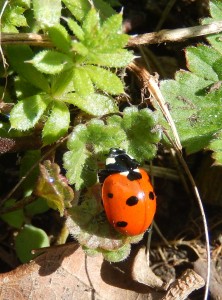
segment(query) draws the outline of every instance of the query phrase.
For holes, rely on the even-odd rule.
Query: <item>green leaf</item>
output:
[[[6,223],[15,228],[21,228],[25,220],[25,215],[24,217],[23,209],[17,209],[17,210],[7,213],[1,215],[1,219],[5,221]],[[4,203],[4,208],[9,208],[14,206],[16,202],[16,200],[14,199],[10,199]]]
[[[51,27],[59,23],[61,15],[61,11],[62,7],[61,4],[61,0],[33,0],[33,4],[34,16],[38,23],[41,28],[44,29],[48,27]]]
[[[211,0],[209,3],[210,9],[210,13],[213,18],[213,19],[217,20],[221,20],[222,18],[221,14],[222,10],[222,5],[221,1],[215,0]]]
[[[99,185],[90,188],[88,193],[84,197],[84,199],[79,206],[74,206],[68,210],[69,215],[68,224],[67,224],[71,235],[83,246],[84,251],[90,252],[92,255],[92,248],[98,252],[96,253],[101,252],[101,249],[108,250],[113,250],[122,247],[126,242],[130,240],[116,231],[110,225],[105,217],[99,194]]]
[[[83,68],[77,68],[77,66],[74,70],[73,83],[75,91],[81,96],[83,96],[83,97],[94,93],[94,88],[92,82],[88,73],[85,67]]]
[[[6,5],[3,13],[1,19],[1,31],[4,32],[9,33],[13,33],[18,32],[17,26],[18,27],[23,26],[27,26],[27,22],[25,17],[23,14],[28,7],[29,9],[29,4],[28,2],[26,3],[22,1],[14,1],[13,5]],[[0,6],[0,10],[2,13],[3,6],[5,3],[5,1],[1,1]]]
[[[214,151],[212,155],[212,156],[215,160],[214,164],[218,164],[222,165],[222,130],[215,135],[213,139],[210,143],[208,147],[210,150]]]
[[[96,93],[88,95],[90,96],[82,97],[76,93],[70,93],[66,95],[65,95],[61,100],[74,105],[78,107],[82,110],[91,115],[97,116],[101,116],[105,114],[116,112],[118,111],[117,105],[115,103],[114,99],[108,96],[103,95]]]
[[[134,59],[134,55],[130,52],[126,50],[122,49],[124,50],[119,50],[115,52],[117,53],[89,53],[87,60],[87,63],[94,64],[101,66],[110,67],[124,67],[130,63]]]
[[[21,160],[20,171],[20,178],[23,178],[21,177],[26,176],[26,174],[35,163],[40,160],[41,154],[40,150],[30,150],[25,153]],[[24,193],[24,197],[26,197],[30,196],[36,183],[37,178],[39,173],[39,168],[37,167],[39,166],[35,167],[25,180],[22,185]]]
[[[112,125],[108,127],[101,121],[97,120],[91,120],[87,125],[79,125],[75,127],[73,132],[68,142],[68,147],[71,151],[65,153],[64,158],[64,166],[67,171],[67,176],[71,184],[75,184],[77,189],[79,189],[84,186],[89,186],[95,183],[97,178],[96,173],[97,166],[96,168],[95,160],[87,149],[91,145],[96,153],[106,150],[108,151],[111,147],[116,146],[122,142],[125,138],[124,133],[117,127]]]
[[[114,54],[120,50],[118,49],[124,48],[128,41],[129,37],[128,35],[124,34],[115,34],[111,37],[107,38],[101,32],[101,36],[98,36],[97,43],[98,43],[97,50],[98,48],[98,52],[102,53],[107,54],[107,53]],[[127,51],[130,53],[128,50]]]
[[[56,74],[68,68],[68,69],[72,67],[72,61],[70,57],[62,53],[56,51],[50,50],[44,50],[35,55],[33,59],[28,62],[31,63],[41,72],[48,74]]]
[[[160,129],[155,129],[155,125],[157,124],[157,115],[149,109],[143,109],[139,110],[135,107],[130,107],[125,109],[122,121],[122,127],[126,133],[128,144],[128,152],[139,161],[149,160],[153,158],[156,154],[157,148],[157,144],[160,139]]]
[[[120,79],[114,74],[110,71],[99,67],[93,66],[85,66],[84,68],[88,73],[91,79],[96,86],[103,91],[108,93],[110,94],[117,95],[124,92],[123,85]]]
[[[214,69],[213,66],[221,57],[219,53],[211,47],[203,45],[199,45],[198,47],[188,47],[186,50],[186,55],[188,67],[190,71],[194,73],[198,76],[208,80],[218,81],[218,75]]]
[[[69,150],[64,156],[64,166],[67,171],[67,176],[71,184],[75,184],[77,189],[81,188],[88,185],[89,178],[92,178],[91,184],[96,182],[92,180],[96,174],[96,166],[92,167],[95,160],[87,149],[89,148],[93,148],[93,152],[99,155],[107,153],[111,147],[120,147],[126,149],[140,161],[144,161],[146,159],[150,159],[156,154],[156,145],[160,138],[160,133],[152,129],[156,123],[155,118],[150,110],[146,109],[139,111],[135,108],[129,108],[124,111],[124,117],[114,116],[107,118],[107,124],[105,125],[103,121],[93,120],[87,123],[87,125],[80,125],[76,126],[67,144]]]
[[[184,146],[189,154],[200,150],[207,146],[212,139],[215,133],[222,129],[222,112],[220,108],[222,103],[222,88],[214,89],[212,87],[215,83],[211,80],[206,80],[190,72],[181,71],[177,73],[175,80],[168,80],[161,83],[161,90],[165,98],[169,105],[171,114],[179,133],[180,138],[183,148]],[[163,121],[163,126],[166,126],[165,121]],[[208,90],[210,86],[213,90]]]
[[[214,21],[218,21],[222,20],[222,8],[221,1],[215,0],[211,0],[210,2],[209,0],[210,13],[212,17],[213,18],[206,18],[201,21],[202,24],[210,24],[214,22]],[[217,34],[213,34],[209,35],[206,37],[209,43],[218,51],[222,54],[222,46],[221,37],[221,33]]]
[[[221,70],[222,57],[221,57],[216,61],[214,62],[212,66],[214,70],[217,74],[218,75],[218,79],[221,80],[222,78],[222,68]]]
[[[84,32],[77,22],[70,18],[68,18],[67,21],[67,25],[68,25],[70,29],[76,37],[78,39],[81,41],[84,39]]]
[[[36,87],[44,91],[49,92],[49,85],[47,80],[41,72],[40,72],[32,65],[26,62],[30,60],[31,60],[34,55],[32,51],[29,46],[23,45],[17,45],[15,46],[8,46],[7,49],[7,53],[9,60],[9,61],[13,68],[18,74],[29,82]]]
[[[76,1],[68,0],[63,0],[63,2],[68,9],[70,10],[73,15],[78,21],[82,21],[90,10],[91,6],[90,2],[87,0],[74,0]],[[109,4],[102,0],[94,0],[93,3],[94,7],[99,11],[102,18],[103,19],[105,19],[113,14],[117,13],[115,11]]]
[[[38,196],[46,199],[48,206],[54,209],[59,211],[62,217],[64,213],[64,209],[71,206],[70,202],[73,200],[74,196],[73,190],[68,185],[65,177],[60,174],[60,169],[58,165],[49,161],[45,161],[44,164],[40,164],[40,175],[36,187],[34,194]]]
[[[112,7],[111,7],[109,3],[108,3],[103,0],[94,0],[94,2],[93,3],[96,8],[100,13],[102,19],[106,19],[112,15],[117,13],[116,12]]]
[[[73,41],[72,46],[72,51],[77,53],[78,54],[84,57],[88,55],[89,51],[87,47],[85,47],[82,43],[75,41]]]
[[[131,246],[128,242],[128,244],[126,244],[122,247],[115,251],[104,251],[106,250],[101,251],[104,257],[104,259],[110,262],[119,262],[125,260],[129,255],[131,250]]]
[[[51,144],[55,142],[60,138],[66,134],[68,130],[70,119],[70,114],[68,109],[65,103],[57,101],[56,100],[53,104],[50,115],[45,124],[43,130],[42,135],[44,144]]]
[[[37,94],[40,92],[39,88],[36,87],[31,84],[30,84],[23,78],[19,76],[16,76],[14,80],[14,84],[16,95],[19,101],[20,100],[21,100]]]
[[[46,233],[41,229],[31,225],[25,225],[15,238],[15,249],[18,257],[22,263],[24,263],[28,262],[32,259],[38,254],[34,255],[30,252],[34,249],[46,247],[49,247],[49,239]]]
[[[65,153],[63,158],[64,162],[64,167],[67,171],[66,175],[69,180],[70,185],[71,184],[75,184],[75,186],[76,190],[80,190],[83,186],[91,186],[96,183],[97,178],[96,173],[90,170],[94,170],[96,169],[96,165],[90,154],[85,147],[85,144],[78,142],[77,141],[75,149],[71,149],[73,150]],[[78,144],[78,149],[77,147]]]
[[[86,36],[86,34],[96,35],[99,30],[100,26],[100,20],[99,15],[95,8],[91,8],[91,9],[86,16],[86,17],[83,22],[82,28]]]
[[[70,150],[75,150],[76,152],[76,148],[80,147],[82,148],[91,145],[96,153],[102,152],[106,151],[107,153],[111,147],[117,147],[124,141],[126,137],[124,132],[118,123],[112,124],[105,126],[104,122],[100,120],[95,119],[88,122],[87,126],[85,125],[79,125],[75,127],[69,140],[67,145]]]
[[[35,126],[35,125],[39,120],[43,114],[47,107],[50,101],[50,100],[40,95],[36,95],[22,100],[17,103],[11,111],[10,117],[11,127],[18,130],[27,130]]]
[[[16,1],[17,5],[20,5],[26,8],[30,8],[30,1],[32,0],[18,0]]]
[[[64,27],[61,24],[57,24],[52,27],[48,28],[48,30],[49,36],[54,45],[61,51],[65,53],[69,54],[71,50],[71,39],[68,33]]]
[[[25,215],[29,217],[30,218],[36,215],[45,213],[45,212],[49,210],[49,205],[48,207],[46,199],[42,198],[37,198],[35,201],[25,206],[24,211],[25,209]]]
[[[74,0],[76,1],[70,0],[62,0],[65,5],[70,11],[77,20],[80,21],[84,19],[86,14],[87,14],[90,9],[90,2],[87,0]]]
[[[64,94],[75,91],[74,90],[73,85],[73,68],[72,68],[61,72],[60,73],[55,75],[52,79],[51,87],[51,91],[54,99]]]
[[[104,37],[105,38],[109,38],[118,33],[122,32],[122,14],[115,14],[103,22],[101,29],[101,33]]]

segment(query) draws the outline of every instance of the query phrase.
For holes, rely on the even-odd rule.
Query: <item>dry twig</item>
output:
[[[161,300],[182,300],[187,299],[188,296],[195,290],[197,290],[204,286],[205,283],[203,278],[194,271],[191,269],[187,269],[181,276],[181,277],[173,282],[170,287],[166,294]]]
[[[136,47],[140,45],[151,44],[158,44],[168,42],[178,42],[190,38],[212,34],[218,33],[222,31],[222,21],[215,21],[210,24],[204,25],[195,26],[186,28],[180,28],[171,30],[165,29],[158,32],[154,32],[138,35],[131,36],[128,42],[127,47]],[[12,44],[24,44],[36,46],[47,47],[51,47],[53,46],[49,38],[45,35],[38,34],[34,33],[1,33],[1,45]],[[75,37],[72,38],[75,39]]]

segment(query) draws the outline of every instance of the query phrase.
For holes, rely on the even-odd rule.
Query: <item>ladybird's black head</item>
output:
[[[137,168],[138,168],[139,164],[134,158],[127,154],[125,150],[120,149],[116,148],[111,148],[107,159],[106,160],[106,169],[111,170],[116,170],[116,172],[125,172],[133,170]]]
[[[106,178],[107,177],[112,174],[126,172],[128,172],[127,177],[130,180],[134,180],[142,178],[139,172],[135,171],[138,168],[139,164],[134,158],[127,154],[125,150],[117,148],[111,148],[109,152],[108,156],[106,160],[106,166],[104,170],[100,170],[98,174],[100,182],[103,183]]]

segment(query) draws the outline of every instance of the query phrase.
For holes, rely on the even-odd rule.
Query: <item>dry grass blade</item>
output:
[[[190,171],[182,155],[182,147],[176,127],[173,120],[167,107],[166,102],[158,86],[157,81],[142,65],[138,63],[138,64],[133,63],[129,65],[129,69],[133,71],[137,76],[142,84],[143,84],[143,88],[147,89],[154,98],[158,104],[158,105],[166,120],[170,126],[173,136],[173,140],[170,136],[167,131],[163,131],[169,140],[188,178],[192,188],[194,194],[199,206],[203,222],[206,243],[207,259],[207,272],[205,290],[204,300],[206,300],[208,296],[209,291],[210,271],[210,250],[208,230],[207,222],[202,203],[197,187]]]

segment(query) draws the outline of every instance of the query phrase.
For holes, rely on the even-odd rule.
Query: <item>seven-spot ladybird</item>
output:
[[[115,229],[123,234],[131,236],[141,234],[151,225],[156,209],[156,197],[151,183],[149,177],[144,169],[138,168],[139,163],[122,149],[111,148],[108,156],[106,160],[106,165],[105,169],[99,172],[99,179],[102,184],[102,199],[104,207],[108,220]]]

